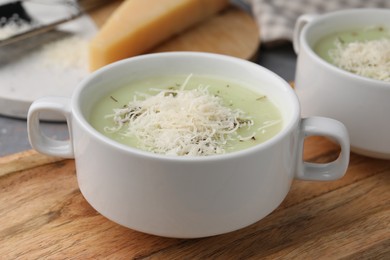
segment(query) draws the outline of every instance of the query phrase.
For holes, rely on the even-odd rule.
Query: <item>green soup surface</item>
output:
[[[261,143],[273,137],[282,129],[283,123],[280,111],[268,97],[252,88],[231,80],[204,75],[170,75],[167,76],[143,79],[121,87],[102,98],[94,105],[89,120],[92,126],[104,135],[120,143],[136,148],[159,154],[190,156],[221,154],[241,150]],[[234,120],[226,119],[224,113],[237,115]],[[197,114],[193,115],[191,110],[197,110]],[[191,145],[185,143],[190,141],[195,142]],[[150,106],[148,110],[140,107]],[[207,121],[207,125],[203,125],[202,121]],[[162,150],[161,146],[170,146]],[[207,132],[206,136],[202,131]],[[219,106],[217,110],[214,106]],[[230,130],[235,127],[235,131]]]
[[[328,62],[340,68],[358,75],[385,81],[390,81],[390,28],[379,25],[362,28],[357,28],[353,30],[343,31],[333,33],[322,38],[314,45],[314,51],[322,58]]]

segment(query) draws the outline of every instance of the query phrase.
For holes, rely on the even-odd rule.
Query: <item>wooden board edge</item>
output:
[[[39,153],[34,150],[27,150],[21,152],[3,157],[0,157],[0,178],[10,174],[21,171],[44,165],[64,160],[66,159],[64,158],[49,156]]]

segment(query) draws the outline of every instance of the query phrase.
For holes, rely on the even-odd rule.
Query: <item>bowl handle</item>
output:
[[[70,99],[62,97],[45,97],[37,100],[33,102],[29,109],[27,119],[28,134],[30,143],[33,149],[34,149],[41,153],[52,156],[56,156],[66,158],[74,158],[71,125],[71,116]],[[62,141],[47,137],[41,130],[40,125],[40,113],[58,113],[64,116],[68,125],[68,129],[70,140]]]
[[[295,177],[298,179],[305,180],[328,181],[342,178],[347,170],[349,162],[350,152],[350,145],[349,136],[346,127],[340,122],[333,119],[322,117],[310,117],[308,118],[302,119],[300,127],[300,132],[297,167]],[[310,163],[303,161],[303,149],[305,137],[314,135],[319,136],[325,136],[333,140],[339,144],[341,148],[340,156],[335,161],[328,163]]]
[[[293,48],[296,54],[299,54],[300,46],[300,38],[301,32],[303,28],[305,25],[313,20],[318,17],[318,15],[312,14],[306,14],[299,16],[295,24],[293,34]]]

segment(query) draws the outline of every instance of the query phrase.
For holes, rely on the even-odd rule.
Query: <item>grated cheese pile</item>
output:
[[[118,131],[124,127],[128,127],[123,135],[133,135],[139,140],[140,148],[154,153],[170,155],[187,156],[202,156],[225,153],[224,145],[231,139],[246,140],[250,139],[254,136],[242,137],[236,131],[242,127],[249,127],[253,125],[253,121],[240,110],[236,109],[232,109],[223,105],[220,97],[209,94],[207,87],[203,86],[199,86],[198,88],[190,90],[184,90],[183,87],[179,90],[164,90],[156,89],[157,95],[147,95],[139,93],[136,97],[123,108],[118,109],[114,109],[114,114],[107,116],[113,118],[116,124],[116,127],[106,127],[104,131],[113,132]]]
[[[335,41],[336,48],[330,51],[329,54],[335,65],[343,69],[358,75],[380,80],[390,82],[390,39],[384,39],[359,42],[343,43],[340,39]]]
[[[33,56],[38,57],[39,62],[47,68],[59,68],[60,70],[67,69],[82,69],[87,71],[88,67],[88,40],[78,35],[69,35],[69,36],[47,42],[37,48],[30,49],[29,53],[23,53],[24,57]],[[4,40],[13,36],[27,31],[36,27],[36,23],[30,22],[30,23],[22,19],[16,14],[13,14],[10,18],[0,17],[0,40]],[[27,45],[26,49],[31,48]]]
[[[88,66],[87,62],[88,58],[87,50],[88,46],[88,41],[77,35],[67,37],[51,42],[47,43],[41,47],[40,52],[42,56],[42,60],[43,64],[47,67],[58,67],[62,69],[72,68],[76,68],[83,69],[87,70]]]

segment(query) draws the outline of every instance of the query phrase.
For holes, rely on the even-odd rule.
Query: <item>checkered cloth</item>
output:
[[[316,13],[323,13],[336,10],[350,8],[361,8],[365,7],[376,8],[390,8],[390,0],[232,0],[241,5],[247,5],[258,22],[262,43],[271,43],[277,41],[292,41],[293,30],[296,20],[301,14]]]

